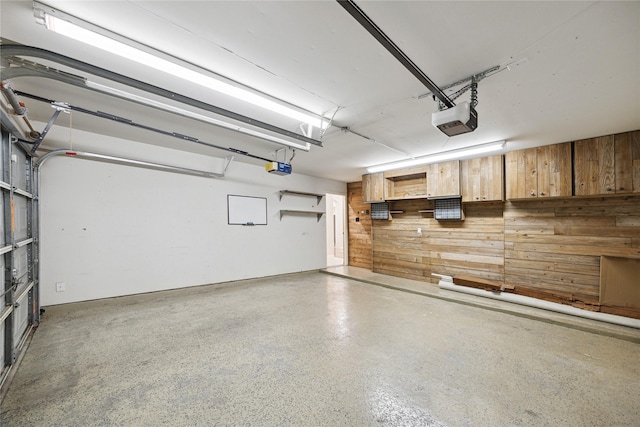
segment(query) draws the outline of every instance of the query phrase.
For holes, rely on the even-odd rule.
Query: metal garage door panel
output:
[[[31,188],[29,180],[30,175],[29,168],[29,162],[26,153],[18,147],[14,146],[12,153],[16,158],[16,162],[12,162],[12,185],[18,189],[29,192],[31,192]]]
[[[28,253],[30,244],[25,246],[21,247],[14,250],[14,265],[15,275],[20,285],[26,284],[29,279],[28,277],[29,269],[29,258]]]
[[[16,301],[17,305],[14,310],[14,336],[13,334],[14,343],[18,343],[22,337],[29,326],[29,313],[28,292],[25,292],[20,300]]]
[[[4,331],[5,329],[4,321],[0,326],[0,343],[4,343],[5,341],[4,337],[5,335]],[[5,362],[4,351],[0,351],[0,372],[5,366]]]
[[[5,270],[5,255],[0,255],[0,267],[2,272],[6,271]],[[5,274],[0,274],[0,289],[3,290],[5,289]]]
[[[0,350],[0,383],[4,382],[12,370],[17,356],[24,345],[29,332],[39,321],[38,288],[36,267],[33,263],[35,246],[33,239],[32,216],[35,201],[31,160],[28,154],[17,142],[15,138],[11,137],[3,129],[0,165],[0,207],[0,266],[5,273],[0,275],[0,291],[6,292],[2,300],[5,319],[0,323],[0,342],[3,346]],[[11,369],[4,369],[7,365]],[[11,287],[15,284],[16,288]]]
[[[30,199],[17,195],[14,198],[14,214],[15,240],[18,242],[25,239],[29,237],[28,224],[28,204],[30,203]]]
[[[5,177],[5,163],[4,158],[6,154],[3,151],[2,156],[2,160],[4,161],[0,161],[0,177]],[[5,138],[9,137],[7,136],[3,131],[2,136],[3,141],[2,142],[3,148],[8,147],[8,139],[5,142]],[[7,178],[2,178],[2,180],[8,180],[8,176]]]
[[[5,219],[0,217],[0,247],[5,246],[6,244],[4,225],[5,221],[3,220]],[[4,211],[4,195],[1,195],[0,200],[0,214],[1,216]]]
[[[4,349],[0,347],[0,372],[4,368],[5,364]],[[5,343],[4,336],[5,326],[4,321],[0,325],[0,344],[4,345],[4,341]],[[5,272],[4,271],[5,267],[5,255],[0,255],[0,263],[1,271]],[[0,274],[0,289],[4,290],[4,274]]]

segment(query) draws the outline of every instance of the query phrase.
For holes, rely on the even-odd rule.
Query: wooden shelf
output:
[[[386,200],[389,201],[411,200],[414,199],[426,199],[427,197],[426,193],[424,194],[414,194],[402,196],[391,197],[387,197]]]
[[[321,203],[320,202],[324,196],[324,194],[312,193],[307,192],[303,192],[288,190],[281,190],[280,193],[280,200],[282,200],[282,198],[285,194],[302,196],[311,197],[316,197],[317,201],[317,203]]]
[[[427,198],[426,171],[425,167],[420,167],[403,170],[386,172],[384,174],[385,182],[386,200],[398,200]]]
[[[324,212],[313,211],[303,210],[280,210],[280,220],[282,220],[282,217],[287,214],[300,215],[316,215],[317,217],[317,221],[319,222],[321,218],[324,214]]]

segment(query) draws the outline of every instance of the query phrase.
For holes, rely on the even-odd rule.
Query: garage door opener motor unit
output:
[[[292,173],[292,168],[290,164],[282,162],[274,161],[275,162],[270,162],[266,164],[265,169],[266,171],[275,175],[288,175]]]
[[[286,161],[287,152],[286,154],[287,148],[282,148],[275,151],[274,156],[277,160],[267,163],[265,166],[265,170],[270,173],[276,175],[291,175],[292,169],[291,162],[295,156],[295,150],[291,150],[292,154],[289,160]],[[278,161],[278,155],[280,151],[284,151],[283,157],[283,161]]]
[[[451,108],[442,111],[436,112],[432,114],[432,125],[440,130],[448,136],[453,136],[474,131],[477,127],[477,113],[473,107],[467,102],[463,102]]]

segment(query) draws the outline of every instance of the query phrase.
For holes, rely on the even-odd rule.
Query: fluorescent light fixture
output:
[[[328,128],[328,122],[324,117],[296,109],[284,104],[284,101],[278,102],[273,98],[207,75],[154,55],[115,39],[122,36],[108,37],[86,28],[94,26],[65,14],[65,18],[71,19],[85,25],[79,25],[53,15],[62,13],[34,1],[34,13],[38,22],[42,24],[49,30],[152,68],[238,99],[320,129]]]
[[[121,98],[186,117],[217,126],[273,142],[293,148],[309,152],[311,143],[302,144],[290,141],[265,133],[213,118],[208,116],[160,102],[124,91],[87,80],[85,83],[89,88]]]
[[[404,160],[368,167],[367,170],[370,173],[375,173],[427,164],[436,163],[452,160],[460,160],[477,157],[482,155],[495,154],[505,151],[506,141],[500,141],[477,145],[430,155]]]

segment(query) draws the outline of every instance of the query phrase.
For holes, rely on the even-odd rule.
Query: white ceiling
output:
[[[640,2],[541,1],[356,1],[366,14],[440,87],[499,65],[501,70],[479,82],[478,128],[475,132],[450,138],[431,126],[431,114],[438,109],[431,97],[418,98],[429,91],[393,57],[335,1],[134,1],[43,1],[53,7],[138,42],[320,114],[335,115],[333,124],[321,138],[324,147],[312,146],[310,153],[299,151],[292,163],[294,172],[349,182],[359,180],[367,166],[495,140],[507,140],[509,150],[640,129]],[[0,1],[2,39],[46,49],[274,124],[290,131],[298,131],[298,123],[239,103],[202,88],[47,31],[34,21],[32,1]],[[21,77],[10,81],[12,88],[85,108],[112,113],[148,125],[192,136],[217,145],[236,148],[270,159],[278,145],[50,80]],[[74,128],[221,157],[227,152],[76,113],[72,116]],[[26,98],[30,119],[47,123],[53,111],[49,106]],[[262,164],[241,155],[236,160]],[[346,127],[367,138],[340,129]],[[469,100],[468,92],[456,101]],[[522,65],[506,68],[522,59]]]

